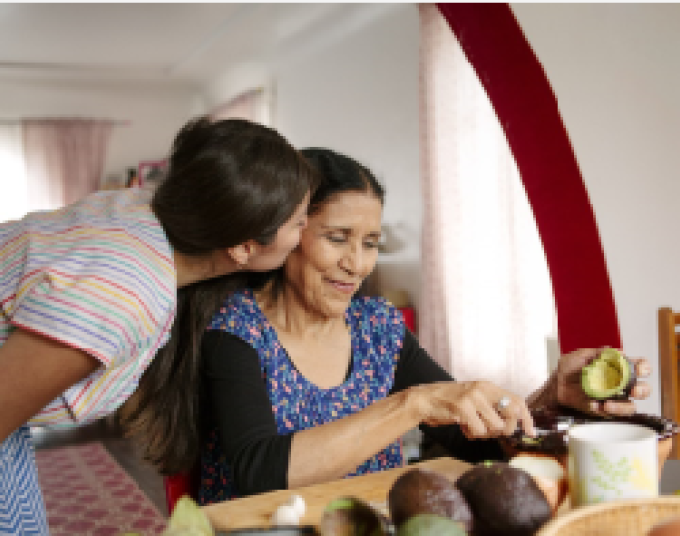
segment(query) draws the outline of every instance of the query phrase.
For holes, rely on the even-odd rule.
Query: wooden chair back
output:
[[[667,307],[658,309],[659,355],[659,372],[661,389],[662,415],[676,422],[680,422],[679,366],[678,365],[680,340],[680,333],[676,330],[680,325],[680,314]],[[675,441],[669,458],[674,459],[680,459],[680,447],[677,440]]]

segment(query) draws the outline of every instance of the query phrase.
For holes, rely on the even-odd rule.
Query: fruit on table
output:
[[[556,407],[550,408],[543,407],[530,410],[538,435],[534,437],[527,436],[520,428],[510,436],[499,438],[501,442],[507,451],[514,455],[521,453],[542,454],[555,458],[566,468],[567,464],[567,430],[574,424],[606,422],[615,422],[637,424],[651,429],[656,432],[658,439],[659,474],[661,474],[664,464],[670,453],[673,443],[673,437],[680,432],[680,425],[672,420],[660,416],[638,413],[626,416],[601,416],[591,415],[568,407]]]
[[[527,471],[533,478],[537,485],[545,495],[553,514],[555,513],[567,495],[568,485],[565,468],[558,460],[548,455],[523,453],[513,457],[509,462],[510,466]]]
[[[398,528],[413,517],[419,514],[432,514],[460,522],[467,532],[472,530],[473,520],[472,512],[467,502],[461,493],[450,480],[436,472],[427,469],[415,468],[405,472],[394,482],[388,494],[388,505],[392,521]]]
[[[319,525],[320,532],[324,536],[385,536],[390,533],[389,521],[364,501],[355,497],[343,497],[332,501],[327,505]]]
[[[206,515],[201,509],[196,502],[187,495],[185,495],[176,502],[175,507],[168,522],[168,526],[162,534],[164,536],[214,536],[214,531]]]
[[[559,459],[567,455],[567,444],[566,435],[568,428],[575,424],[598,422],[618,422],[636,424],[655,430],[661,444],[662,440],[670,438],[680,432],[680,426],[672,420],[660,416],[638,413],[627,416],[601,416],[591,415],[571,408],[563,407],[550,408],[542,407],[530,410],[536,428],[539,434],[536,438],[528,436],[520,428],[512,435],[500,439],[513,452],[532,452],[548,454]]]
[[[474,536],[502,535],[507,536],[532,536],[552,515],[552,509],[545,495],[528,472],[503,462],[486,462],[477,465],[463,473],[456,481],[456,486],[463,494],[472,510],[474,518]]]
[[[419,514],[412,517],[397,529],[396,536],[467,536],[467,532],[463,529],[459,523],[447,518],[432,514]]]
[[[584,392],[591,398],[600,400],[613,399],[628,399],[636,380],[635,367],[631,360],[614,348],[607,348],[600,353],[597,358],[583,368],[581,372],[581,382]]]

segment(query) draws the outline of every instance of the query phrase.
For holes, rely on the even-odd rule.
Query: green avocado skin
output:
[[[402,525],[398,529],[396,536],[467,536],[467,532],[462,527],[459,523],[443,517],[432,514],[419,514],[412,517]]]
[[[627,400],[630,396],[632,390],[636,382],[637,378],[635,370],[635,366],[628,357],[613,349],[608,349],[600,354],[595,360],[583,368],[581,372],[581,385],[584,392],[589,398],[596,400]],[[600,389],[596,386],[592,384],[591,376],[596,368],[609,366],[605,354],[609,360],[614,353],[617,354],[618,362],[621,366],[623,379],[620,385],[612,389]]]
[[[325,510],[320,523],[320,532],[325,536],[386,536],[389,532],[388,522],[374,509],[362,500],[355,497],[341,497],[328,504]]]

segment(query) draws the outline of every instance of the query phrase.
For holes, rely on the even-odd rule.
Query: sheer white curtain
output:
[[[27,183],[23,143],[23,131],[20,123],[14,124],[0,124],[0,222],[22,218],[28,210],[27,199]]]
[[[423,289],[420,307],[420,340],[433,356],[459,380],[487,379],[525,396],[542,384],[547,376],[547,340],[554,332],[555,309],[547,265],[533,216],[516,167],[500,125],[484,90],[448,25],[434,5],[421,4],[421,165],[425,206],[423,228]]]
[[[97,190],[104,167],[106,151],[113,126],[113,122],[106,120],[82,119],[28,119],[23,121],[24,147],[28,180],[28,194],[29,210],[52,210],[71,203]]]

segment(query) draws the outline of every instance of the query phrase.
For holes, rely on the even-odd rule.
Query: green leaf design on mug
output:
[[[631,464],[627,457],[623,457],[615,463],[611,461],[601,452],[594,448],[592,452],[594,461],[601,474],[591,478],[591,481],[596,485],[605,490],[615,491],[619,496],[621,493],[619,486],[629,480],[633,469]]]

